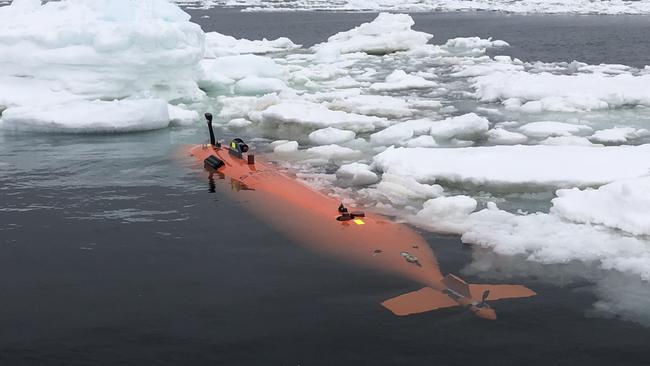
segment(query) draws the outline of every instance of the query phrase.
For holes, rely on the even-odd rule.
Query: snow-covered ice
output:
[[[308,136],[311,142],[317,145],[325,145],[336,144],[352,140],[356,137],[355,131],[343,130],[331,127],[326,127],[328,128],[321,129],[311,132]]]
[[[428,80],[420,76],[408,74],[402,70],[396,70],[387,76],[384,82],[378,82],[371,85],[369,89],[374,92],[397,91],[401,90],[424,89],[436,87],[438,85],[436,82]]]
[[[379,181],[377,174],[372,171],[369,165],[361,163],[349,163],[341,166],[336,172],[336,176],[339,181],[346,185],[353,186],[360,186],[373,184]]]
[[[374,157],[374,161],[380,171],[393,174],[414,176],[419,182],[445,181],[470,188],[478,186],[501,190],[517,189],[532,190],[551,187],[563,188],[596,186],[622,179],[646,175],[650,170],[650,160],[644,158],[650,153],[650,145],[605,147],[563,146],[529,146],[518,145],[510,146],[475,147],[467,148],[390,148]]]
[[[537,122],[532,122],[519,127],[519,131],[528,137],[537,138],[541,138],[576,135],[585,134],[589,134],[593,131],[591,127],[584,125],[566,123],[551,121],[539,121]]]
[[[612,76],[604,74],[590,74],[562,75],[547,73],[530,73],[522,71],[516,72],[496,72],[476,77],[474,85],[481,100],[489,102],[518,99],[522,104],[520,108],[525,111],[532,112],[552,111],[565,112],[586,111],[621,107],[627,105],[637,105],[650,106],[650,91],[647,87],[650,82],[650,75],[643,75],[621,74]]]
[[[130,1],[126,0],[114,1],[103,0],[93,1],[69,0],[58,2],[50,2],[40,5],[40,1],[18,0],[8,7],[0,7],[0,73],[4,75],[29,77],[39,80],[57,81],[61,89],[85,96],[109,98],[119,98],[147,91],[169,99],[196,97],[199,92],[193,80],[197,64],[203,56],[204,38],[203,32],[199,26],[189,21],[190,17],[176,6],[162,0]]]
[[[170,117],[167,102],[160,99],[143,99],[139,100],[105,101],[93,101],[79,100],[61,104],[41,106],[37,108],[25,107],[13,107],[5,110],[2,114],[1,127],[5,129],[25,131],[75,132],[82,133],[143,131],[167,127],[170,123]],[[180,117],[176,109],[174,117],[179,123],[187,119],[187,115]]]
[[[43,3],[31,0],[16,0],[9,6],[0,8],[0,110],[7,108],[2,115],[2,126],[9,129],[51,131],[59,129],[69,132],[108,132],[142,130],[167,127],[171,122],[166,101],[197,100],[204,96],[194,79],[204,52],[204,34],[199,26],[189,21],[190,17],[178,7],[163,0],[130,1],[126,0],[114,1],[103,0],[93,1],[70,0]],[[187,114],[181,118],[179,109],[172,109],[175,124],[188,122]]]
[[[327,127],[337,127],[357,132],[362,132],[373,131],[376,127],[385,125],[387,122],[384,118],[373,117],[338,111],[331,110],[320,104],[307,102],[302,102],[290,101],[272,105],[260,112],[255,112],[250,114],[250,118],[254,121],[266,124],[279,125],[290,124],[302,126],[315,129]]]
[[[635,235],[650,235],[650,191],[650,177],[643,177],[616,181],[602,186],[596,189],[589,188],[582,190],[576,188],[559,190],[557,193],[558,197],[553,200],[553,207],[551,212],[574,222],[600,224],[625,231]]]
[[[333,35],[326,42],[314,46],[313,49],[319,52],[335,52],[344,53],[363,52],[371,54],[384,54],[399,51],[404,51],[416,48],[425,44],[432,38],[431,34],[415,31],[410,28],[415,24],[410,16],[406,14],[400,14],[380,13],[375,20],[369,23],[365,23],[353,29]]]

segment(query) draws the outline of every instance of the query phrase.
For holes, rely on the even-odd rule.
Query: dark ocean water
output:
[[[603,16],[593,15],[585,16],[563,15],[515,15],[495,13],[471,12],[467,13],[411,13],[415,23],[414,29],[434,34],[433,44],[444,44],[449,38],[478,36],[485,38],[503,39],[511,44],[510,48],[499,50],[499,54],[507,54],[525,61],[568,62],[575,60],[591,64],[610,63],[641,67],[650,64],[650,42],[646,36],[650,30],[650,19],[646,16]],[[304,12],[282,13],[241,13],[234,9],[221,9],[199,10],[188,9],[194,20],[208,30],[212,30],[239,37],[254,39],[288,36],[296,43],[308,46],[322,42],[337,32],[350,29],[364,22],[368,22],[376,17],[376,13]],[[209,13],[210,18],[201,18]]]
[[[0,134],[0,365],[468,365],[650,365],[650,328],[628,321],[589,316],[596,297],[589,283],[575,282],[568,286],[554,286],[530,276],[506,280],[528,285],[540,294],[535,298],[496,302],[499,321],[486,322],[456,308],[397,318],[378,304],[388,298],[419,288],[409,281],[320,255],[289,239],[249,214],[237,200],[221,180],[215,193],[210,193],[207,175],[195,166],[177,161],[177,150],[181,144],[203,142],[207,138],[202,127],[119,135]],[[493,36],[513,43],[513,54],[527,60],[559,60],[576,58],[583,61],[644,64],[648,53],[639,52],[642,43],[612,38],[611,28],[633,37],[641,26],[637,17],[551,17],[499,16],[491,14],[432,15],[418,14],[416,28],[438,34],[438,40],[464,35]],[[253,38],[285,36],[309,45],[374,17],[370,14],[291,13],[243,14],[215,9],[193,13],[204,29]],[[461,245],[458,238],[424,234],[446,272],[460,273],[471,261],[477,250]],[[562,26],[571,23],[587,28],[569,37]],[[486,282],[476,276],[464,275],[470,282]],[[543,41],[554,44],[544,53]],[[602,44],[591,46],[593,39],[602,39]]]

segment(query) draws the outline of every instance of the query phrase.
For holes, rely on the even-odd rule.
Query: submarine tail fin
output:
[[[535,296],[537,293],[522,285],[508,285],[470,284],[469,287],[472,299],[476,301],[481,301],[487,290],[488,294],[485,300],[488,301],[512,298],[519,298]]]
[[[382,303],[383,306],[395,314],[395,315],[402,316],[420,313],[443,308],[458,306],[459,304],[444,294],[438,291],[428,287],[426,287],[419,290],[401,295],[387,300]]]

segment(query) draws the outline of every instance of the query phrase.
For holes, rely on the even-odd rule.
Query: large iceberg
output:
[[[203,96],[195,81],[198,64],[204,53],[204,33],[198,25],[190,22],[188,15],[175,5],[163,0],[98,0],[94,1],[68,0],[41,4],[39,0],[15,0],[10,6],[0,8],[0,77],[7,83],[0,90],[0,109],[11,107],[30,107],[46,111],[49,105],[78,100],[107,100],[131,98],[161,98],[168,101],[195,100]],[[78,102],[67,106],[80,108],[94,106],[84,113],[91,113],[98,104]],[[21,89],[27,84],[33,97],[29,98],[23,93],[12,93],[13,88]],[[116,103],[109,110],[116,110],[130,103]],[[68,126],[62,118],[56,125],[64,129]],[[76,122],[71,120],[70,130],[76,129]],[[143,121],[146,126],[152,126],[155,121]],[[4,123],[12,126],[16,119]]]

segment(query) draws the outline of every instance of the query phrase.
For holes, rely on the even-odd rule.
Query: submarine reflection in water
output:
[[[315,190],[279,171],[270,164],[243,156],[241,151],[232,151],[234,144],[226,148],[219,145],[208,144],[189,147],[189,154],[199,162],[205,162],[205,167],[210,173],[210,188],[215,187],[214,176],[230,180],[230,189],[242,192],[233,198],[242,201],[243,206],[293,239],[341,259],[405,277],[421,285],[422,289],[384,301],[382,305],[398,316],[420,313],[442,308],[465,307],[481,318],[495,320],[496,314],[486,301],[534,296],[535,292],[521,285],[507,285],[469,284],[453,274],[443,275],[432,250],[423,238],[408,226],[392,222],[382,216],[353,210],[344,206],[337,200]]]

